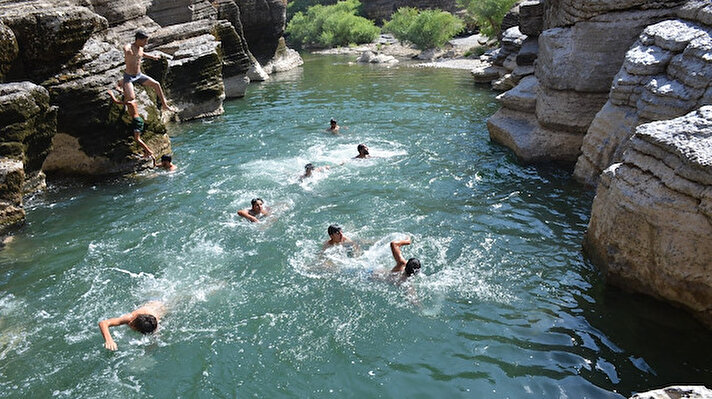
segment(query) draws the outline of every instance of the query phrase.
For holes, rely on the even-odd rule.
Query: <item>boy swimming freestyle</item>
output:
[[[102,335],[105,340],[104,347],[109,350],[113,351],[117,350],[117,346],[110,333],[109,328],[125,324],[128,324],[130,328],[143,334],[148,334],[152,333],[157,329],[159,321],[165,313],[165,305],[160,301],[151,301],[144,304],[140,307],[132,312],[119,317],[102,320],[98,324]]]
[[[259,218],[269,215],[269,209],[264,206],[264,201],[260,198],[255,198],[251,200],[251,208],[241,209],[243,210],[238,211],[238,215],[252,222],[259,222]]]

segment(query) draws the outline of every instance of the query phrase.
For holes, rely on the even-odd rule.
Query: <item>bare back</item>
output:
[[[154,316],[158,321],[166,314],[166,309],[164,303],[160,301],[151,301],[144,304],[139,308],[133,311],[132,315],[146,314]]]

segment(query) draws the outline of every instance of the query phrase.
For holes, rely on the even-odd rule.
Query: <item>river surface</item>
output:
[[[492,92],[474,85],[467,71],[348,64],[349,57],[307,56],[305,66],[250,86],[245,98],[226,102],[224,116],[172,127],[175,173],[146,172],[93,184],[52,181],[48,191],[27,200],[27,223],[0,254],[0,396],[22,398],[226,398],[242,397],[387,398],[622,398],[636,392],[675,383],[712,384],[712,335],[685,313],[650,299],[606,288],[599,272],[585,260],[580,250],[593,195],[575,184],[565,170],[519,165],[509,151],[489,141],[485,119],[499,109]],[[106,351],[96,322],[128,312],[152,298],[165,301],[169,311],[155,335],[143,336],[122,325],[111,329],[119,351]],[[422,274],[403,287],[369,278],[372,271],[394,266],[388,242],[411,236],[413,244],[402,248],[406,258],[418,257],[423,265]],[[361,251],[337,247],[322,251],[329,223],[341,224],[345,235],[358,243]],[[260,196],[273,214],[253,225],[236,215]],[[307,162],[330,167],[301,182],[298,178]],[[354,161],[358,143],[367,143],[374,158]],[[331,117],[338,119],[343,132],[336,136],[325,131]]]

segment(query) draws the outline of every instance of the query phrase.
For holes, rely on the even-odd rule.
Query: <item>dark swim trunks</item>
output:
[[[145,75],[140,72],[136,75],[130,75],[124,72],[123,78],[123,82],[126,83],[137,83],[142,85],[145,82],[151,79],[151,78],[146,75]]]
[[[134,118],[133,117],[132,124],[133,131],[143,132],[144,130],[144,121],[142,117],[139,116]]]

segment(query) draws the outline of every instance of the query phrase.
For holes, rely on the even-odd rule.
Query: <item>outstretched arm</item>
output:
[[[124,101],[118,100],[112,90],[107,90],[107,91],[111,98],[113,103],[121,105],[128,105],[129,103],[128,101]]]
[[[238,211],[238,215],[242,217],[247,219],[252,222],[259,222],[259,220],[255,217],[249,214],[248,211],[243,209],[243,210]]]
[[[396,261],[396,266],[390,271],[395,272],[399,272],[403,270],[407,262],[403,256],[401,250],[401,246],[406,245],[410,245],[411,241],[410,237],[405,238],[407,239],[392,241],[390,244],[391,251],[395,261]]]
[[[129,313],[116,318],[112,318],[100,321],[98,324],[103,337],[105,340],[104,348],[114,351],[117,349],[117,346],[110,334],[109,327],[111,327],[129,323],[132,317],[132,313]]]

